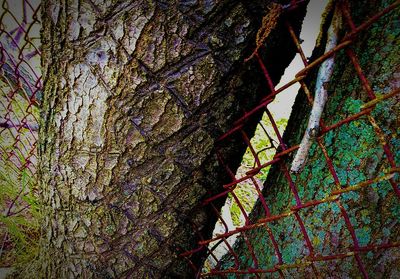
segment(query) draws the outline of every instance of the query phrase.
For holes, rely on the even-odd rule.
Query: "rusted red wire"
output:
[[[368,278],[366,268],[361,258],[361,253],[382,250],[399,247],[400,243],[396,242],[361,246],[348,212],[341,202],[341,195],[345,193],[359,190],[381,181],[388,181],[391,185],[400,202],[399,189],[394,179],[394,175],[399,172],[400,168],[395,164],[394,155],[385,139],[383,132],[371,114],[377,104],[400,93],[400,89],[396,89],[390,93],[381,96],[377,96],[370,85],[351,46],[357,39],[358,35],[369,27],[383,16],[392,11],[400,5],[399,0],[366,20],[358,26],[354,23],[345,0],[340,7],[349,31],[334,49],[320,56],[310,63],[306,59],[299,40],[295,34],[290,24],[286,23],[287,29],[304,64],[304,68],[298,72],[294,79],[277,89],[274,86],[269,74],[267,65],[257,53],[254,56],[266,80],[268,95],[257,105],[233,123],[233,127],[218,139],[221,143],[240,132],[255,161],[255,166],[241,177],[236,177],[219,155],[221,166],[230,174],[232,181],[222,186],[219,194],[206,198],[202,206],[211,205],[215,209],[213,202],[223,196],[234,193],[235,187],[241,182],[250,181],[257,191],[258,197],[265,215],[252,223],[245,217],[246,221],[244,225],[217,235],[209,239],[199,241],[199,248],[184,253],[188,260],[192,254],[199,252],[200,247],[206,247],[211,243],[237,235],[244,236],[245,244],[254,265],[239,269],[238,258],[238,253],[230,247],[228,252],[235,260],[234,266],[223,270],[219,262],[215,268],[201,274],[202,277],[222,276],[233,275],[237,277],[242,274],[253,274],[254,276],[265,273],[275,273],[282,278],[284,277],[283,270],[309,266],[317,279],[321,276],[315,263],[353,257],[363,278]],[[287,146],[282,138],[272,115],[266,107],[273,102],[275,96],[283,93],[294,84],[299,83],[306,94],[310,103],[314,100],[304,81],[310,70],[319,66],[322,62],[342,49],[344,49],[352,64],[365,92],[370,100],[363,105],[360,111],[327,126],[321,122],[321,130],[317,139],[318,146],[322,151],[329,172],[333,178],[335,187],[328,196],[322,199],[303,201],[298,193],[297,186],[282,158],[298,149],[298,145],[292,146]],[[335,168],[323,140],[323,135],[344,125],[359,119],[363,116],[367,117],[369,124],[373,126],[376,135],[382,147],[390,168],[386,173],[375,178],[369,179],[350,186],[342,187]],[[350,236],[352,244],[348,252],[328,255],[321,255],[316,253],[307,231],[305,223],[300,213],[302,209],[315,207],[325,203],[335,203],[338,207]],[[262,169],[272,165],[278,165],[285,176],[296,204],[287,211],[272,215],[255,177]],[[278,153],[268,162],[260,162],[259,155],[244,131],[247,120],[254,114],[264,110],[266,111],[280,146]],[[308,252],[306,256],[299,257],[295,264],[284,263],[279,245],[269,228],[269,223],[289,217],[293,216],[298,224]],[[266,236],[271,240],[273,250],[277,259],[277,264],[271,268],[261,269],[258,262],[262,255],[258,255],[246,237],[247,232],[264,227]],[[296,1],[292,1],[288,9],[296,9],[297,5]],[[201,270],[201,266],[194,269]],[[235,199],[236,204],[241,202]],[[220,220],[222,215],[218,214]],[[222,220],[226,227],[226,222]]]
[[[182,251],[181,255],[200,277],[251,274],[255,276],[266,273],[275,273],[283,279],[285,270],[309,266],[316,277],[321,276],[315,263],[353,257],[362,276],[368,278],[366,269],[361,257],[361,253],[389,249],[400,246],[399,242],[386,243],[361,246],[348,212],[341,202],[341,196],[346,193],[359,190],[381,181],[389,181],[396,196],[400,199],[400,190],[394,179],[394,174],[399,172],[400,168],[396,165],[393,152],[386,141],[382,131],[371,114],[376,105],[399,94],[400,89],[396,89],[390,93],[382,96],[376,95],[361,67],[358,57],[351,47],[361,33],[386,14],[392,11],[400,5],[398,1],[377,13],[357,26],[353,20],[348,5],[342,0],[341,10],[349,31],[335,48],[315,59],[312,63],[308,63],[299,40],[288,22],[286,26],[305,67],[289,82],[276,89],[268,72],[269,64],[256,53],[254,58],[258,63],[267,83],[266,92],[270,92],[256,106],[234,122],[232,128],[220,137],[217,141],[222,142],[239,133],[248,147],[254,159],[255,165],[238,178],[219,155],[219,160],[221,165],[231,178],[231,182],[221,186],[221,192],[204,200],[202,206],[211,206],[224,228],[224,232],[209,239],[204,239],[200,236],[199,246],[190,251]],[[360,111],[327,126],[323,122],[317,143],[323,154],[327,168],[334,181],[335,187],[328,196],[322,199],[303,201],[298,192],[298,188],[283,159],[287,155],[297,150],[299,145],[287,146],[280,133],[275,120],[267,108],[277,95],[286,93],[290,87],[299,82],[311,104],[313,99],[304,81],[310,71],[340,50],[344,50],[361,82],[369,101],[362,106]],[[36,171],[36,156],[38,120],[34,112],[40,101],[39,95],[42,89],[40,69],[30,61],[40,56],[39,41],[31,36],[31,31],[40,24],[38,17],[39,7],[27,0],[22,0],[23,12],[21,19],[17,17],[5,1],[0,16],[0,61],[2,89],[0,103],[0,137],[9,139],[9,143],[0,145],[1,163],[10,165],[10,170],[19,178],[25,171],[33,176]],[[337,172],[323,140],[324,135],[364,116],[367,118],[369,124],[373,127],[390,168],[385,174],[342,188]],[[318,206],[326,203],[335,203],[338,207],[351,238],[352,245],[347,252],[325,255],[320,255],[316,252],[306,228],[305,220],[301,216],[301,210]],[[255,176],[271,165],[279,166],[288,183],[288,187],[295,201],[295,205],[291,206],[287,211],[273,214],[268,203],[262,194],[262,188]],[[257,113],[262,111],[266,112],[280,147],[272,159],[267,162],[262,162],[259,155],[245,131],[247,120]],[[270,227],[271,222],[284,219],[293,216],[299,227],[307,253],[294,264],[284,263],[281,248]],[[264,215],[253,223],[234,191],[235,187],[243,181],[250,181],[258,196]],[[260,267],[260,258],[247,236],[250,230],[263,229],[271,242],[276,259],[276,265],[264,269]],[[191,259],[192,255],[205,251],[216,261],[215,249],[220,245],[225,245],[234,262],[233,267],[223,270],[219,261],[211,271],[202,273],[202,267],[195,266]],[[244,225],[231,230],[212,202],[214,201],[230,193],[245,219]],[[238,254],[227,240],[234,235],[242,235],[253,265],[245,268],[241,267]],[[22,191],[8,203],[7,216],[20,213],[28,208],[21,199],[26,192]],[[284,8],[288,11],[297,9],[305,0],[293,0]],[[6,18],[12,22],[12,27],[7,27]],[[215,244],[210,248],[209,243]]]
[[[8,194],[2,190],[2,207],[5,213],[3,217],[10,218],[14,217],[29,216],[31,204],[27,200],[27,195],[32,193],[34,189],[28,180],[36,174],[37,160],[37,145],[38,121],[37,108],[39,104],[39,95],[42,90],[40,63],[40,48],[39,31],[41,24],[39,20],[40,1],[31,2],[27,0],[20,1],[2,1],[0,12],[0,139],[0,151],[1,179],[2,187],[13,187],[16,195]],[[3,223],[1,229],[0,233],[4,233]]]

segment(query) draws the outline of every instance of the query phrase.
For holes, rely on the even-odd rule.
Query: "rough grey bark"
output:
[[[307,163],[301,172],[292,176],[302,203],[329,197],[333,191],[350,187],[369,179],[387,177],[369,186],[342,194],[339,199],[340,203],[346,211],[352,225],[360,247],[399,242],[400,216],[399,198],[389,181],[388,176],[398,186],[399,176],[393,168],[393,175],[389,175],[392,168],[382,146],[382,141],[376,133],[369,117],[365,116],[327,133],[320,138],[332,162],[338,177],[338,184],[330,173],[323,152],[316,141],[311,147]],[[267,230],[273,234],[279,247],[284,264],[294,265],[296,268],[282,269],[282,275],[289,278],[363,278],[359,265],[351,253],[345,258],[310,263],[308,256],[317,257],[345,253],[353,250],[355,245],[345,222],[338,203],[333,199],[332,201],[298,210],[298,214],[302,219],[313,248],[312,253],[307,247],[298,222],[293,213],[286,217],[245,233],[258,256],[259,268],[268,269],[279,263]],[[400,33],[399,22],[400,10],[398,7],[355,38],[354,43],[349,48],[357,55],[362,70],[376,94],[381,97],[399,88],[400,65],[399,61]],[[345,50],[341,50],[336,54],[334,71],[328,86],[328,100],[322,118],[326,126],[332,125],[361,110],[363,105],[370,100]],[[264,186],[264,196],[272,215],[290,212],[290,208],[297,205],[282,168],[283,164],[289,169],[294,156],[290,156],[281,164],[277,164],[271,168]],[[384,139],[393,153],[396,166],[400,164],[399,123],[399,97],[397,95],[383,101],[374,107],[371,115],[384,134]],[[400,250],[397,246],[391,248],[357,252],[369,278],[400,278]],[[300,90],[284,135],[284,141],[290,146],[300,143],[306,127],[311,107],[304,92]],[[354,21],[357,26],[366,20],[396,1],[374,1],[349,1]],[[235,248],[239,255],[241,270],[255,265],[242,239]],[[321,30],[322,34],[320,42],[314,51],[312,61],[323,54],[326,42],[326,32],[330,24],[331,12]],[[265,212],[259,202],[250,216],[255,220],[265,217]],[[313,69],[306,81],[313,93],[318,69]],[[223,267],[227,268],[233,265],[232,257],[225,257]],[[266,274],[266,278],[279,278],[279,273]],[[348,27],[344,22],[341,33],[342,38]]]
[[[255,34],[267,9],[268,1],[151,1],[66,1],[48,0],[43,2],[42,58],[44,82],[44,94],[40,135],[40,183],[43,206],[43,235],[41,247],[39,276],[49,278],[143,278],[190,278],[194,273],[183,259],[178,257],[179,253],[196,247],[198,239],[192,225],[196,224],[206,236],[210,234],[215,220],[209,212],[196,206],[207,192],[214,193],[226,178],[220,171],[213,150],[216,139],[229,128],[232,122],[267,93],[258,90],[263,79],[253,63],[243,64],[243,60],[254,46]],[[271,74],[276,83],[296,51],[288,38],[278,33],[285,26],[280,22],[268,40],[263,55],[276,66]],[[233,167],[237,166],[245,148],[240,140],[232,140],[227,152]],[[305,9],[301,9],[290,17],[297,33]],[[247,129],[251,135],[258,115]],[[284,58],[277,61],[277,53]],[[201,255],[194,262],[200,264]]]

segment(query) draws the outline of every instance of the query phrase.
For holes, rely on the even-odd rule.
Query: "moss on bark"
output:
[[[346,188],[363,181],[381,176],[388,172],[391,168],[380,141],[368,116],[364,116],[359,119],[344,125],[325,134],[321,138],[338,176],[339,186],[335,181],[329,170],[321,148],[315,142],[311,148],[307,164],[300,174],[292,176],[302,202],[327,198],[337,187]],[[325,278],[361,277],[360,269],[353,256],[338,260],[315,262],[313,267],[306,260],[310,252],[306,245],[296,216],[292,214],[284,218],[248,232],[246,234],[258,257],[259,268],[268,269],[279,263],[266,227],[268,227],[277,241],[284,264],[301,264],[298,268],[284,269],[283,274],[291,278],[302,278],[319,275]],[[395,243],[399,241],[400,217],[400,201],[387,179],[356,191],[351,191],[341,195],[340,203],[347,213],[360,246],[378,245],[390,242]],[[362,69],[375,93],[381,96],[391,92],[399,87],[399,20],[400,11],[398,8],[383,17],[366,31],[361,32],[349,48],[357,55]],[[315,255],[328,255],[346,253],[353,249],[354,244],[337,202],[328,202],[301,210],[297,212],[303,221]],[[323,117],[325,125],[329,126],[361,110],[361,106],[370,100],[345,50],[337,52],[334,73],[329,84],[329,98]],[[273,216],[290,210],[296,203],[280,164],[275,165],[270,170],[264,189],[264,196]],[[395,163],[399,165],[399,98],[395,96],[380,103],[374,108],[372,115],[383,132],[384,137],[395,157]],[[400,249],[392,248],[358,254],[370,278],[399,278]],[[308,115],[311,108],[303,91],[298,94],[283,140],[290,146],[299,143],[306,127]],[[358,25],[395,1],[349,1],[354,21]],[[242,268],[254,267],[251,257],[242,239],[236,246]],[[314,59],[323,54],[329,17],[322,29],[321,43],[315,50],[313,54]],[[260,204],[257,204],[252,214],[253,221],[266,216]],[[310,88],[314,88],[317,68],[306,81]],[[227,257],[224,261],[224,268],[234,265]],[[288,169],[293,156],[286,158],[284,163]],[[279,278],[279,273],[267,274],[268,278]],[[398,174],[394,175],[393,182],[398,183]]]
[[[256,104],[265,93],[258,90],[263,80],[254,63],[242,64],[252,48],[256,32],[268,1],[145,1],[63,1],[49,0],[43,2],[43,23],[42,38],[43,48],[44,94],[40,135],[40,182],[43,213],[44,217],[39,276],[50,278],[119,278],[123,277],[192,278],[193,272],[183,259],[177,256],[181,251],[196,248],[198,240],[192,225],[196,224],[205,235],[210,235],[215,220],[207,209],[196,207],[208,191],[214,193],[226,178],[219,170],[214,152],[214,143],[244,111]],[[272,74],[276,83],[295,52],[294,46],[281,48],[290,38],[279,35],[280,24],[268,40],[264,55],[274,61],[277,51],[284,57]],[[241,140],[234,140],[228,146],[225,153],[236,169],[245,148]],[[305,9],[293,15],[292,21],[297,33]],[[260,115],[249,122],[247,130],[251,134]],[[201,254],[194,262],[199,265],[203,259]]]

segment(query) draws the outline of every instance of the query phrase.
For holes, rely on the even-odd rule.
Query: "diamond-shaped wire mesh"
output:
[[[220,194],[208,198],[203,204],[215,210],[219,217],[222,230],[211,239],[203,239],[195,250],[185,252],[181,254],[201,276],[253,275],[258,277],[262,274],[275,274],[284,278],[287,270],[308,267],[312,273],[318,274],[317,263],[322,262],[352,258],[360,273],[366,279],[368,275],[361,256],[366,253],[392,249],[400,245],[398,241],[363,245],[357,234],[349,212],[351,208],[343,205],[343,196],[347,193],[356,193],[378,182],[388,181],[392,188],[391,195],[400,199],[400,191],[393,176],[399,171],[394,158],[397,150],[392,150],[380,125],[374,118],[373,112],[377,105],[397,96],[400,91],[398,88],[384,95],[377,95],[360,66],[359,58],[349,46],[357,42],[357,36],[369,28],[375,22],[398,7],[400,3],[396,2],[356,26],[346,5],[340,6],[348,28],[347,34],[332,51],[321,56],[309,63],[303,53],[300,42],[288,23],[286,30],[290,33],[304,64],[304,68],[288,84],[276,89],[269,78],[267,62],[256,52],[253,58],[259,63],[260,69],[264,74],[271,93],[263,99],[261,103],[234,123],[232,129],[222,136],[219,141],[227,141],[234,134],[241,133],[254,159],[254,166],[246,166],[245,170],[237,177],[220,156],[221,168],[227,170],[232,178],[231,182],[223,186]],[[3,207],[2,222],[6,222],[7,218],[26,212],[31,205],[29,201],[29,181],[34,175],[36,171],[37,154],[38,106],[40,102],[42,85],[40,72],[39,3],[26,0],[18,1],[4,0],[1,7],[0,28],[0,89],[0,138],[1,161],[0,168],[2,188],[7,194],[1,202]],[[327,196],[304,201],[298,189],[305,185],[298,185],[296,179],[289,171],[284,161],[285,157],[298,149],[298,145],[289,146],[284,141],[277,123],[268,109],[268,105],[273,102],[276,95],[285,93],[292,85],[299,83],[305,92],[310,92],[306,80],[309,72],[316,68],[324,61],[341,50],[345,51],[359,79],[369,100],[361,105],[361,110],[336,121],[327,121],[328,125],[321,123],[321,130],[316,142],[335,187]],[[343,187],[326,143],[331,131],[342,129],[350,123],[355,123],[360,120],[373,129],[385,156],[386,172],[374,177]],[[316,244],[311,240],[308,226],[311,222],[305,217],[304,210],[314,210],[326,204],[331,204],[337,211],[337,218],[343,218],[343,226],[349,231],[350,249],[322,254],[316,252]],[[286,178],[289,192],[295,201],[288,211],[279,212],[273,211],[262,193],[263,184],[257,174],[272,166],[279,166],[282,175]],[[295,222],[304,242],[305,252],[298,253],[295,263],[289,262],[282,255],[280,242],[272,229],[274,222],[285,221],[290,218]],[[243,128],[250,116],[264,109],[271,127],[262,129],[272,145],[260,149],[254,147]],[[213,201],[228,194],[232,196],[231,203],[237,205],[245,224],[237,228],[214,208]],[[257,197],[265,217],[254,220],[248,216],[248,207],[236,194],[240,184],[245,181],[253,186],[251,195]],[[264,245],[274,253],[274,266],[265,267],[259,262],[262,251],[255,249],[248,234],[261,229],[269,242]],[[195,267],[190,260],[192,255],[207,248],[209,257],[213,263],[211,268]],[[250,258],[250,264],[242,263],[239,254],[228,240],[233,237],[243,239]],[[221,258],[215,255],[216,249],[223,244],[227,253],[234,265],[224,267]],[[2,228],[2,251],[7,248],[9,236]],[[272,150],[277,153],[271,158],[260,155],[266,150]],[[298,1],[292,1],[292,6],[285,7],[289,10],[295,9]],[[329,227],[320,229],[329,232]],[[312,96],[308,95],[309,101],[312,102]]]
[[[37,158],[38,106],[42,86],[40,64],[40,40],[39,1],[2,1],[0,9],[0,136],[0,150],[1,160],[0,164],[1,202],[2,213],[0,225],[0,236],[2,240],[1,249],[1,263],[7,265],[7,261],[13,261],[7,257],[7,252],[15,248],[16,242],[30,241],[26,239],[17,239],[18,235],[26,237],[35,233],[35,222],[31,217],[32,195],[35,190],[33,186],[33,178],[36,172]],[[9,231],[5,229],[4,224],[7,224]]]
[[[279,88],[275,88],[268,73],[268,61],[264,61],[256,48],[253,58],[257,61],[269,87],[269,94],[252,110],[247,112],[233,124],[233,128],[220,138],[220,142],[229,141],[231,137],[241,133],[255,164],[244,173],[239,172],[235,175],[234,170],[230,170],[227,162],[220,156],[221,168],[226,170],[231,177],[231,182],[223,186],[220,193],[205,200],[202,206],[208,206],[218,214],[220,229],[209,239],[202,239],[196,249],[182,253],[199,277],[244,278],[292,278],[305,275],[296,271],[303,270],[312,277],[323,278],[329,274],[328,270],[341,265],[340,261],[350,261],[356,273],[364,278],[368,278],[368,273],[364,259],[389,249],[397,249],[400,244],[395,234],[396,229],[383,228],[386,241],[379,242],[377,235],[366,241],[363,232],[369,228],[357,227],[352,205],[349,201],[348,195],[364,195],[376,191],[377,183],[388,182],[390,191],[388,200],[394,201],[394,208],[400,201],[400,192],[395,177],[399,170],[394,159],[399,150],[394,150],[389,143],[390,138],[396,138],[394,134],[388,136],[375,118],[374,111],[380,105],[388,105],[390,98],[394,102],[400,91],[398,87],[385,94],[377,94],[367,76],[360,65],[359,58],[351,46],[357,44],[358,37],[384,16],[392,12],[400,5],[398,1],[375,13],[357,26],[351,15],[350,5],[345,1],[341,1],[339,7],[347,33],[341,41],[331,50],[309,62],[304,55],[299,38],[294,33],[291,26],[287,23],[287,29],[302,59],[304,67],[291,81]],[[366,102],[358,103],[359,109],[341,119],[323,119],[320,123],[320,129],[313,152],[321,154],[320,165],[326,168],[327,176],[313,181],[322,184],[329,180],[332,188],[324,191],[324,197],[315,192],[305,195],[307,182],[296,178],[296,174],[290,172],[287,157],[298,150],[299,145],[289,145],[285,142],[278,126],[268,108],[278,94],[285,94],[292,85],[299,83],[309,103],[313,104],[313,97],[307,81],[308,75],[325,61],[339,52],[345,53],[354,70],[354,79],[360,80]],[[356,135],[331,139],[334,131],[346,131],[347,125],[361,125],[375,137],[376,150],[360,150],[366,154],[358,154],[359,158],[351,159],[358,160],[382,151],[386,170],[370,178],[359,176],[353,179],[355,183],[341,181],[336,161],[332,160],[333,155],[327,146],[335,141],[357,142]],[[274,156],[265,161],[261,160],[260,153],[264,151],[256,148],[244,131],[246,121],[259,111],[265,111],[273,132],[264,132],[276,152]],[[279,190],[288,193],[289,199],[282,192],[276,197],[267,196],[278,193],[261,193],[264,187],[275,187],[259,180],[259,175],[265,168],[277,167],[279,173],[287,182],[287,189]],[[224,196],[231,196],[228,200],[238,208],[244,221],[241,226],[232,226],[232,217],[217,211],[212,203]],[[250,216],[243,201],[238,195],[244,182],[252,187],[258,198],[258,212]],[[326,219],[321,223],[320,207],[329,208],[333,224],[340,224],[346,231],[346,238],[336,239],[332,237],[332,227]],[[195,266],[191,260],[192,256],[206,249],[208,258],[204,267]],[[282,211],[270,201],[279,202],[280,198],[292,203]],[[317,243],[323,237],[338,244]],[[284,223],[293,225],[293,231],[282,229]],[[394,216],[391,224],[396,227],[398,216]],[[328,245],[342,248],[337,250],[329,250]],[[292,6],[288,8],[296,9],[297,1],[292,1]],[[308,180],[312,180],[313,173],[310,171]],[[234,244],[232,238],[242,240]],[[226,255],[221,256],[220,246]],[[281,250],[291,247],[289,252]],[[300,251],[294,247],[303,247]],[[309,196],[315,199],[304,199]],[[274,139],[279,143],[274,145]],[[317,234],[323,234],[319,239]]]

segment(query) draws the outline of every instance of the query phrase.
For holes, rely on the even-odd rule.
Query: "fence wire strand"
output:
[[[35,222],[32,218],[31,208],[33,200],[31,198],[34,193],[33,178],[36,172],[37,156],[38,108],[42,88],[40,62],[40,41],[39,32],[41,25],[39,18],[39,1],[30,1],[26,0],[16,1],[2,0],[0,10],[0,143],[0,183],[2,215],[0,225],[0,239],[2,239],[0,255],[0,262],[2,266],[8,266],[14,261],[12,254],[20,243],[35,242]]]
[[[400,89],[396,89],[390,93],[383,95],[376,95],[361,67],[359,59],[351,47],[357,40],[357,36],[369,28],[374,23],[399,6],[400,1],[394,3],[358,25],[354,24],[348,4],[339,6],[348,30],[343,39],[330,51],[310,62],[305,57],[300,40],[287,22],[286,27],[305,66],[290,82],[276,89],[271,80],[266,63],[259,54],[259,45],[252,55],[251,60],[258,63],[271,93],[256,106],[234,122],[232,128],[219,138],[218,142],[223,142],[240,133],[254,159],[254,165],[247,167],[241,177],[237,177],[224,161],[223,156],[219,156],[221,168],[228,172],[232,181],[221,187],[221,192],[204,200],[202,205],[211,207],[218,217],[222,225],[221,232],[210,239],[201,238],[196,249],[181,254],[200,277],[253,275],[258,279],[263,274],[275,274],[283,278],[286,270],[307,267],[316,277],[321,276],[316,263],[353,257],[362,277],[369,278],[361,254],[373,251],[385,250],[400,246],[400,242],[388,242],[377,244],[361,245],[349,216],[349,209],[342,204],[342,195],[349,192],[356,192],[382,181],[388,181],[400,202],[400,191],[394,177],[400,169],[396,164],[393,151],[387,142],[385,135],[372,113],[377,105],[400,94]],[[3,0],[1,5],[0,26],[0,140],[1,163],[0,171],[3,184],[19,181],[19,185],[11,185],[15,193],[2,201],[4,209],[2,219],[27,212],[30,205],[24,198],[28,190],[23,182],[27,177],[32,177],[36,174],[37,154],[37,137],[39,113],[38,107],[40,103],[42,88],[40,65],[40,41],[39,32],[41,25],[39,17],[40,2]],[[290,146],[285,142],[276,122],[268,107],[273,101],[276,95],[285,93],[293,84],[299,84],[311,105],[314,98],[305,81],[309,73],[327,59],[341,50],[344,50],[370,101],[363,104],[360,111],[329,125],[322,121],[316,142],[322,153],[330,174],[333,178],[335,187],[327,197],[313,200],[302,200],[297,183],[283,159],[297,150],[299,145]],[[390,167],[387,172],[376,177],[342,188],[337,171],[322,137],[330,132],[362,118],[372,126],[385,154],[385,159]],[[316,252],[307,228],[307,223],[302,214],[302,210],[312,209],[326,203],[334,203],[339,210],[350,236],[352,244],[347,251],[334,251],[328,255],[322,255]],[[261,170],[277,165],[288,183],[288,187],[296,203],[287,211],[277,213],[272,210],[262,193],[263,185],[257,176]],[[307,251],[294,263],[285,262],[279,242],[269,223],[293,217],[299,228]],[[263,128],[266,136],[271,144],[261,151],[254,147],[244,128],[247,122],[255,113],[265,111],[273,132]],[[248,215],[246,207],[233,190],[243,181],[249,181],[264,211],[263,217],[253,221]],[[261,268],[260,259],[248,233],[262,228],[270,243],[270,248],[276,257],[274,266],[267,268]],[[217,209],[214,205],[214,201],[229,194],[233,196],[233,201],[238,207],[244,220],[244,225],[237,227],[231,225]],[[244,267],[234,246],[229,242],[227,238],[240,235],[251,258],[251,266]],[[214,263],[208,271],[191,263],[191,257],[205,249]],[[233,262],[233,266],[224,270],[221,259],[214,254],[218,246],[224,245]],[[1,252],[11,246],[8,234],[1,225]],[[276,151],[275,155],[269,161],[261,160],[260,153],[268,149]],[[286,10],[294,10],[305,1],[291,1]]]
[[[351,47],[357,40],[358,35],[368,29],[371,25],[396,8],[400,5],[398,1],[372,16],[357,26],[352,19],[350,8],[346,1],[341,1],[339,7],[348,31],[342,40],[331,50],[309,63],[304,55],[299,38],[295,34],[291,26],[286,22],[287,29],[296,47],[304,66],[291,81],[278,88],[273,85],[265,62],[256,50],[252,56],[257,62],[266,79],[270,94],[265,98],[252,110],[246,113],[234,123],[231,129],[219,138],[220,142],[226,141],[240,132],[254,159],[254,164],[253,168],[240,177],[236,177],[219,155],[221,167],[227,170],[233,180],[229,183],[223,185],[221,193],[207,198],[202,205],[214,207],[213,202],[229,194],[233,195],[235,202],[238,203],[245,220],[244,225],[230,229],[226,225],[227,221],[218,212],[218,218],[225,228],[222,233],[214,234],[212,238],[200,241],[196,249],[181,254],[195,270],[199,277],[219,277],[239,278],[251,275],[258,279],[263,274],[275,274],[281,278],[287,277],[286,270],[302,268],[310,268],[310,272],[319,279],[322,275],[317,267],[317,263],[350,258],[354,258],[359,274],[364,278],[368,278],[368,273],[361,255],[370,252],[376,252],[393,248],[400,246],[399,241],[377,244],[361,245],[350,217],[348,207],[343,204],[341,195],[351,192],[356,192],[382,181],[388,181],[393,189],[393,194],[400,200],[399,189],[394,177],[400,170],[394,159],[394,152],[388,144],[382,129],[374,118],[372,113],[377,104],[394,97],[400,93],[398,88],[384,95],[377,96],[362,69],[358,58]],[[330,57],[343,49],[348,57],[361,84],[369,100],[361,106],[361,111],[348,116],[333,124],[327,125],[321,119],[319,135],[316,139],[318,146],[321,150],[330,174],[333,178],[335,187],[326,198],[305,201],[301,199],[298,189],[306,185],[297,185],[284,160],[285,156],[296,152],[300,145],[289,146],[284,142],[276,123],[267,106],[273,102],[275,96],[283,93],[294,84],[299,83],[307,98],[309,103],[313,105],[313,96],[305,81],[309,73]],[[328,132],[339,129],[345,125],[357,120],[364,119],[372,126],[385,154],[385,159],[389,164],[390,168],[382,175],[345,187],[341,183],[337,172],[323,139]],[[352,242],[347,251],[333,251],[328,255],[317,254],[310,238],[302,210],[315,208],[326,203],[333,203],[338,207]],[[260,189],[264,186],[260,185],[256,177],[260,170],[277,164],[288,183],[289,188],[295,200],[295,205],[288,211],[272,214],[265,198]],[[262,110],[266,112],[279,143],[279,148],[275,147],[277,154],[267,162],[260,163],[258,153],[244,131],[247,120],[251,118],[253,114]],[[269,225],[276,221],[289,219],[294,218],[298,224],[307,252],[302,255],[297,255],[295,263],[285,263],[280,246]],[[235,188],[245,181],[251,181],[258,194],[258,199],[264,211],[264,217],[253,221],[248,218],[247,214],[240,205],[241,201],[234,197]],[[253,246],[248,240],[247,233],[261,228],[265,229],[264,234],[270,239],[270,249],[274,252],[276,264],[270,268],[260,268],[259,261],[267,255],[257,255]],[[234,246],[226,241],[233,236],[240,237],[245,241],[241,248],[246,247],[251,263],[241,264],[239,255]],[[207,256],[214,259],[214,265],[207,268],[196,266],[190,261],[193,254],[199,253],[204,249],[208,250]],[[228,245],[227,253],[222,259],[213,253],[219,245]],[[224,258],[226,262],[226,255],[233,259],[234,264],[228,268],[222,268]],[[292,1],[294,10],[298,1]]]

